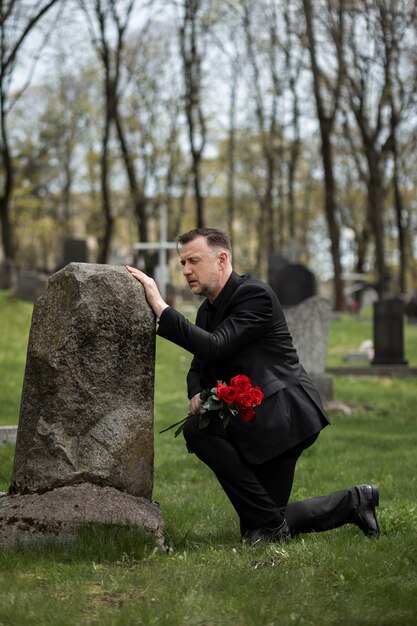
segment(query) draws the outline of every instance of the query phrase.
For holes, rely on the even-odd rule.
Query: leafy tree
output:
[[[59,0],[8,0],[0,0],[0,168],[1,181],[0,198],[0,215],[2,235],[2,245],[7,269],[10,270],[15,258],[16,247],[10,213],[14,182],[14,163],[10,139],[8,120],[9,113],[22,91],[13,92],[12,85],[17,66],[17,60],[29,35],[54,5],[58,4]],[[40,50],[46,41],[44,37],[31,57],[36,61]],[[24,87],[29,83],[33,69],[32,63],[27,76]],[[8,283],[11,278],[10,273],[7,278]]]
[[[344,77],[344,66],[341,52],[344,44],[345,30],[345,11],[344,0],[324,0],[318,3],[307,0],[302,0],[306,29],[306,43],[309,53],[313,84],[313,91],[316,105],[321,141],[321,151],[324,175],[325,195],[325,212],[329,234],[334,272],[335,304],[336,310],[344,310],[344,298],[340,252],[340,234],[337,213],[338,213],[334,169],[334,151],[332,139],[335,130],[336,116],[339,109]],[[322,47],[319,54],[318,48],[318,25],[323,25],[325,33],[326,43],[331,46],[330,52]]]

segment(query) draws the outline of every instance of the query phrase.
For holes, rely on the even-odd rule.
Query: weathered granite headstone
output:
[[[282,257],[277,257],[275,271],[270,271],[269,281],[283,308],[294,344],[302,364],[318,389],[324,401],[333,400],[333,390],[332,377],[325,374],[325,362],[327,349],[328,331],[331,312],[331,306],[328,300],[316,295],[316,281],[314,273],[302,264],[286,262]]]
[[[331,400],[333,396],[332,377],[325,374],[325,365],[328,337],[328,331],[331,313],[331,305],[328,299],[318,296],[312,296],[296,306],[290,307],[284,307],[284,312],[291,335],[301,363],[317,387],[324,401]]]
[[[16,494],[0,498],[0,542],[15,535],[15,523],[23,529],[26,505],[29,511],[26,517],[33,520],[32,528],[44,527],[46,532],[54,532],[52,528],[70,529],[79,522],[106,521],[106,510],[111,511],[107,523],[135,523],[152,531],[159,545],[163,545],[163,522],[158,506],[151,502],[153,483],[153,405],[155,346],[155,318],[145,298],[143,289],[124,268],[102,265],[71,263],[50,278],[47,292],[35,303],[29,342],[10,494]],[[64,498],[62,489],[71,494],[68,506],[62,508],[63,519],[59,519],[59,502]],[[13,498],[19,512],[10,518]]]

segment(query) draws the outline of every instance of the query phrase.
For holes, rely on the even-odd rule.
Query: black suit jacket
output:
[[[318,392],[300,363],[289,332],[282,308],[273,290],[260,280],[249,275],[241,276],[233,272],[213,305],[205,300],[199,308],[195,324],[191,323],[177,311],[171,308],[165,309],[160,318],[158,331],[159,335],[179,345],[194,355],[187,378],[188,394],[190,398],[203,389],[215,386],[218,380],[229,383],[231,378],[238,374],[245,374],[251,378],[253,384],[259,386],[264,394],[262,404],[257,407],[254,420],[246,422],[237,416],[231,419],[227,428],[231,438],[243,456],[252,464],[263,463],[317,433],[329,423]]]

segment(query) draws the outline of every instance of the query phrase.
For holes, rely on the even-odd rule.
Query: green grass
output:
[[[294,499],[317,495],[358,483],[375,481],[381,488],[380,520],[384,535],[375,540],[365,538],[355,526],[347,526],[327,533],[302,536],[285,545],[266,545],[255,548],[240,545],[237,521],[233,510],[208,469],[187,453],[181,438],[174,439],[171,432],[158,434],[159,430],[184,415],[187,409],[183,380],[190,360],[187,354],[175,346],[158,339],[155,405],[155,499],[160,503],[166,526],[166,538],[172,548],[170,555],[156,552],[151,542],[132,529],[94,527],[83,529],[74,545],[52,543],[34,548],[22,547],[0,551],[0,626],[108,625],[209,626],[299,626],[410,626],[417,621],[417,490],[415,464],[417,453],[417,430],[415,426],[417,387],[414,379],[335,378],[335,397],[355,406],[352,415],[332,414],[332,424],[299,461],[293,492]],[[3,407],[4,388],[3,371],[13,362],[17,371],[13,383],[8,384],[10,407],[18,408],[31,306],[5,298],[1,301],[0,324],[6,319],[9,329],[0,348],[1,379],[0,396]],[[354,349],[361,341],[364,323],[345,317],[332,322],[328,351],[335,363],[346,347]],[[13,455],[13,446],[0,446],[0,488],[7,489]],[[413,349],[407,355],[411,363],[417,364]]]
[[[23,380],[29,331],[33,305],[30,303],[11,299],[8,291],[0,291],[0,425],[16,424],[18,419],[20,398]]]

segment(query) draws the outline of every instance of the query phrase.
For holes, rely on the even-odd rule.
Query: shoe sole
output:
[[[379,488],[375,485],[371,485],[372,502],[374,507],[380,506],[379,505]],[[381,533],[379,523],[376,514],[375,510],[374,512],[374,517],[376,525],[377,530],[374,532],[367,533],[367,536],[379,536]]]
[[[379,488],[375,485],[371,485],[372,495],[372,500],[373,504],[375,507],[379,506]]]

